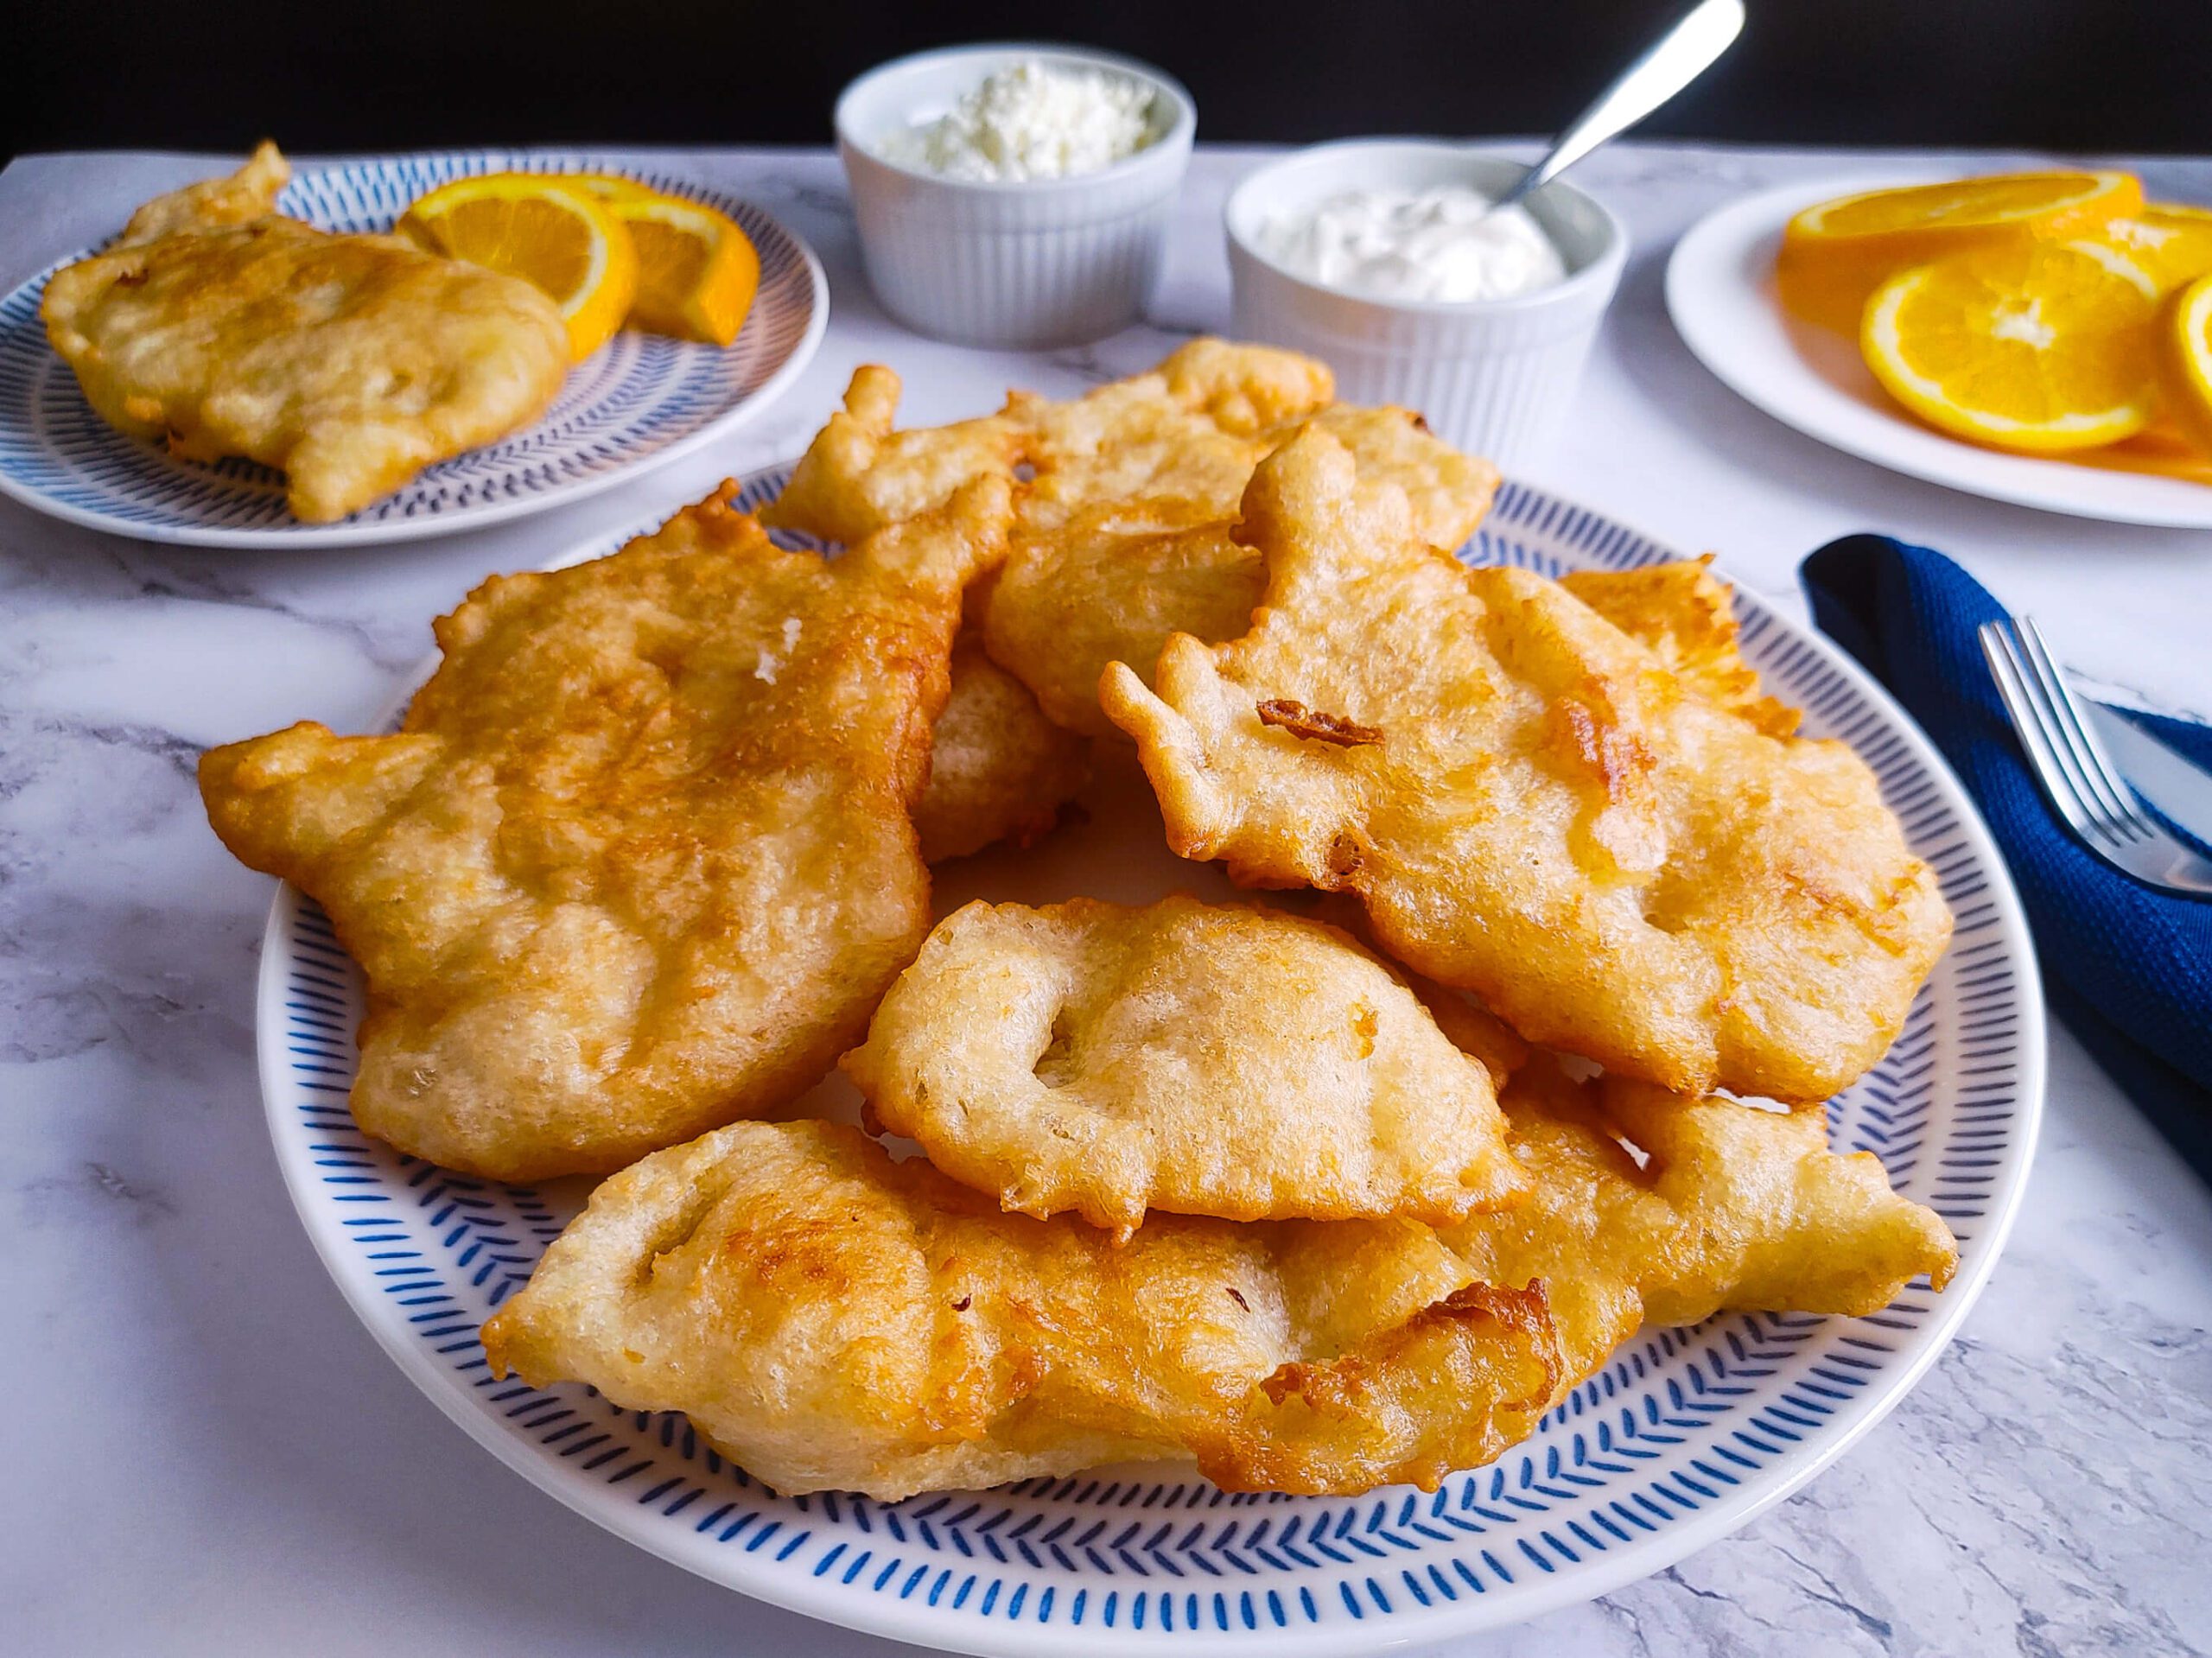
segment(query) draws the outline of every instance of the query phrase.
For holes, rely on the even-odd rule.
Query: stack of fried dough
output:
[[[393,735],[341,737],[311,723],[208,753],[200,772],[211,821],[234,853],[319,899],[368,982],[354,1114],[401,1150],[498,1179],[609,1175],[483,1335],[492,1364],[538,1383],[578,1379],[626,1408],[685,1411],[708,1440],[774,1487],[903,1495],[1173,1456],[1229,1489],[1338,1493],[1441,1477],[1497,1457],[1637,1331],[1737,1309],[1869,1313],[1921,1274],[1942,1286],[1957,1252],[1940,1218],[1892,1192],[1876,1159],[1829,1151],[1821,1103],[1882,1055],[1948,937],[1950,916],[1861,762],[1841,744],[1804,738],[1738,654],[1729,591],[1701,562],[1553,580],[1457,562],[1497,481],[1402,411],[1337,405],[1325,369],[1291,354],[1197,340],[1146,374],[938,429],[897,429],[895,376],[868,367],[760,520],[720,493],[595,563],[489,581],[435,629],[444,660]],[[932,926],[931,864],[1049,835],[1094,760],[1135,794],[1173,854],[1221,865],[1265,902],[969,903]],[[840,1061],[863,1101],[860,1127],[808,1116],[800,1102]],[[787,551],[771,526],[844,549]]]

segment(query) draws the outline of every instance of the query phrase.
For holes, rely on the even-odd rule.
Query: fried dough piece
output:
[[[1061,810],[1089,778],[1088,745],[1082,738],[1047,720],[1027,688],[990,660],[978,644],[962,642],[952,655],[950,697],[933,729],[930,778],[912,815],[925,861],[932,864],[970,854],[1001,841],[1027,846],[1055,827]]]
[[[526,281],[423,251],[392,236],[332,235],[269,210],[289,169],[266,144],[238,174],[161,198],[137,210],[121,245],[54,273],[41,304],[49,338],[99,415],[126,435],[166,440],[173,454],[204,461],[238,454],[285,472],[289,510],[307,523],[340,519],[397,488],[426,467],[502,436],[537,417],[559,391],[569,363],[567,334],[554,302]]]
[[[1392,969],[1408,985],[1448,1040],[1489,1070],[1495,1089],[1503,1090],[1511,1076],[1529,1063],[1535,1051],[1472,993],[1443,985],[1393,962]],[[1369,952],[1380,956],[1365,910],[1355,895],[1346,892],[1313,893],[1308,914],[1315,920],[1344,931]]]
[[[1440,548],[1456,549],[1486,514],[1500,480],[1495,467],[1433,437],[1419,415],[1404,408],[1333,405],[1332,377],[1324,365],[1289,352],[1200,337],[1180,348],[1150,372],[1103,385],[1076,400],[1056,403],[1019,393],[1010,399],[1006,416],[1025,429],[1024,457],[1036,473],[1020,510],[1021,526],[1034,535],[1101,506],[1150,504],[1155,511],[1173,509],[1186,524],[1233,519],[1255,465],[1310,422],[1329,431],[1354,453],[1364,478],[1393,482],[1408,496],[1418,534]]]
[[[1775,1112],[1717,1096],[1688,1102],[1624,1078],[1573,1083],[1548,1056],[1516,1075],[1503,1096],[1516,1154],[1535,1180],[1530,1199],[1513,1210],[1477,1217],[1442,1234],[1482,1281],[1509,1287],[1543,1283],[1562,1342],[1567,1387],[1592,1372],[1637,1326],[1693,1324],[1722,1309],[1866,1315],[1887,1305],[1908,1280],[1924,1273],[1941,1291],[1957,1266],[1957,1244],[1939,1216],[1892,1191],[1879,1161],[1866,1153],[1840,1156],[1828,1150],[1821,1111]],[[1626,1140],[1646,1155],[1642,1167],[1622,1142]]]
[[[247,223],[272,213],[276,199],[292,175],[289,163],[272,142],[264,140],[236,174],[200,181],[142,205],[131,216],[116,245],[129,246],[184,231],[215,229]]]
[[[1420,415],[1405,408],[1335,404],[1324,410],[1311,422],[1337,439],[1352,454],[1363,482],[1394,485],[1407,497],[1414,534],[1428,546],[1455,553],[1475,531],[1492,505],[1502,478],[1491,462],[1464,453],[1433,435]],[[1294,429],[1280,430],[1269,452],[1296,435]]]
[[[685,1411],[703,1438],[779,1490],[856,1490],[889,1502],[919,1491],[1071,1472],[1112,1460],[1186,1456],[1225,1489],[1349,1493],[1406,1481],[1433,1489],[1449,1471],[1484,1462],[1532,1429],[1560,1373],[1541,1292],[1476,1286],[1431,1229],[1403,1221],[1259,1224],[1158,1216],[1122,1248],[1077,1221],[1008,1215],[917,1159],[899,1163],[849,1126],[739,1123],[651,1158],[607,1181],[482,1335],[494,1373],[588,1382],[625,1409]]]
[[[1006,1215],[918,1159],[898,1165],[852,1128],[822,1123],[739,1124],[649,1159],[606,1183],[483,1337],[496,1372],[588,1382],[623,1408],[686,1410],[702,1435],[756,1475],[788,1491],[848,1487],[883,1497],[1071,1471],[1109,1461],[1187,1453],[1225,1488],[1351,1493],[1402,1480],[1433,1487],[1446,1471],[1491,1459],[1641,1325],[1693,1323],[1724,1308],[1867,1314],[1923,1272],[1941,1290],[1956,1265],[1955,1244],[1938,1217],[1891,1192],[1875,1159],[1827,1152],[1817,1113],[1780,1114],[1726,1100],[1664,1101],[1635,1084],[1574,1084],[1545,1063],[1507,1092],[1516,1149],[1537,1181],[1527,1204],[1443,1230],[1399,1222],[1235,1223],[1157,1215],[1122,1248],[1077,1223]]]
[[[1026,846],[1054,828],[1061,810],[1088,778],[1088,745],[1044,716],[1029,690],[965,638],[954,653],[950,699],[934,732],[930,779],[913,815],[928,863],[965,856],[1002,841]],[[964,482],[1012,475],[1013,429],[994,418],[914,432],[892,431],[899,382],[889,370],[865,365],[855,373],[845,404],[803,457],[784,492],[759,514],[764,524],[806,534],[832,547],[855,543],[888,525],[940,505]],[[978,609],[986,583],[977,583],[968,601]]]
[[[868,365],[855,372],[842,410],[815,439],[763,522],[841,541],[943,500],[963,480],[1032,472],[1018,506],[1021,534],[1004,576],[981,607],[990,654],[1032,689],[1054,723],[1090,736],[1115,734],[1096,702],[1098,673],[1113,659],[1149,667],[1173,632],[1224,640],[1244,632],[1264,582],[1259,558],[1230,535],[1240,498],[1257,462],[1312,418],[1349,445],[1366,477],[1396,483],[1413,502],[1417,532],[1440,547],[1458,548],[1485,514],[1499,481],[1496,468],[1436,439],[1411,410],[1330,405],[1333,385],[1324,365],[1288,352],[1198,338],[1151,370],[1064,402],[1015,392],[1001,414],[937,429],[893,429],[900,382],[890,369]]]
[[[985,477],[1011,478],[1021,453],[1018,429],[1003,416],[994,416],[942,427],[899,431],[893,429],[902,384],[895,372],[881,365],[864,365],[855,370],[845,395],[845,409],[834,415],[802,456],[784,491],[759,515],[764,524],[849,545],[887,525],[942,505],[964,484]]]
[[[1773,737],[1792,737],[1801,725],[1801,714],[1763,693],[1757,674],[1740,655],[1732,589],[1711,572],[1712,554],[1695,560],[1672,562],[1624,570],[1580,570],[1563,575],[1560,585],[1624,632],[1644,645],[1690,689]]]
[[[1035,473],[1021,508],[1022,523],[1029,529],[1049,529],[1095,505],[1143,500],[1178,501],[1193,518],[1229,517],[1255,464],[1301,422],[1326,407],[1333,395],[1332,377],[1321,363],[1287,351],[1202,338],[1190,341],[1148,372],[1102,385],[1077,399],[1058,403],[1021,392],[1010,397],[1005,416],[1023,430],[1024,456]]]
[[[341,738],[313,723],[208,752],[200,771],[211,823],[243,862],[296,882],[320,901],[369,982],[353,1109],[367,1132],[444,1166],[511,1181],[607,1171],[734,1118],[776,1110],[817,1081],[862,1033],[875,1001],[926,935],[929,885],[908,813],[924,785],[931,721],[943,707],[963,583],[1001,553],[1008,505],[1004,482],[977,484],[942,511],[887,530],[837,560],[779,549],[721,492],[609,557],[555,572],[493,578],[435,629],[445,658],[395,735]]]
[[[944,502],[961,483],[1027,467],[1036,474],[1020,507],[1024,524],[1043,530],[1091,508],[1143,501],[1179,503],[1190,523],[1230,518],[1255,463],[1313,418],[1347,443],[1376,476],[1389,476],[1408,493],[1421,531],[1440,547],[1457,548],[1485,512],[1499,480],[1494,467],[1433,437],[1418,415],[1403,409],[1332,406],[1332,382],[1325,365],[1286,351],[1200,337],[1151,369],[1063,402],[1016,391],[1001,413],[937,428],[895,429],[901,381],[889,367],[867,364],[855,370],[841,410],[810,443],[781,496],[760,514],[765,524],[845,543]]]
[[[1251,632],[1217,648],[1178,636],[1161,652],[1156,695],[1124,664],[1111,666],[1100,690],[1105,712],[1135,738],[1180,856],[1224,860],[1241,881],[1357,892],[1386,950],[1421,973],[1477,992],[1523,1037],[1688,1095],[1715,1086],[1799,1102],[1823,1099],[1864,1071],[1892,1039],[1950,929],[1933,872],[1910,854],[1868,769],[1841,743],[1773,738],[1688,689],[1648,651],[1554,583],[1518,569],[1471,569],[1420,543],[1395,490],[1359,488],[1351,457],[1325,433],[1307,432],[1263,464],[1245,499],[1245,535],[1268,558],[1268,587]]]
[[[1250,906],[1207,905],[1179,894],[1136,909],[1082,898],[1043,908],[972,902],[939,924],[880,1006],[866,1043],[842,1061],[883,1129],[918,1140],[936,1166],[1015,1211],[1041,1217],[1072,1210],[1125,1240],[1154,1210],[1241,1220],[1397,1217],[1440,1222],[1519,1200],[1527,1183],[1508,1153],[1489,1070],[1456,1048],[1389,968],[1332,926]]]
[[[1232,539],[1233,524],[1209,518],[1196,521],[1182,502],[1148,501],[1095,507],[1077,514],[1058,530],[1019,537],[983,606],[983,638],[991,655],[1030,689],[1048,720],[1086,736],[1121,736],[1098,707],[1098,677],[1109,661],[1153,664],[1169,637],[1181,632],[1211,642],[1236,638],[1248,629],[1266,580],[1262,557]]]
[[[812,441],[781,496],[761,514],[764,523],[842,543],[944,502],[962,484],[982,476],[1014,476],[1017,466],[1034,470],[1035,480],[1021,502],[1026,523],[1052,524],[1085,506],[1147,494],[1212,505],[1203,516],[1220,516],[1235,503],[1254,464],[1288,430],[1282,422],[1317,411],[1330,400],[1332,387],[1325,365],[1287,352],[1202,339],[1185,346],[1152,372],[1103,385],[1077,399],[1060,403],[1016,391],[999,414],[938,428],[894,429],[900,379],[889,367],[866,364],[855,371],[840,410]]]
[[[1041,472],[1004,569],[984,604],[984,639],[994,657],[1031,688],[1050,719],[1091,736],[1116,734],[1096,700],[1099,676],[1110,661],[1128,663],[1147,680],[1167,638],[1179,632],[1215,644],[1245,632],[1267,581],[1262,557],[1237,539],[1234,520],[1239,497],[1258,461],[1292,433],[1276,425],[1240,445],[1199,494],[1168,493],[1084,507],[1065,516],[1036,504],[1050,474]],[[1414,502],[1415,533],[1438,548],[1456,549],[1472,533],[1491,505],[1499,479],[1494,468],[1434,439],[1408,410],[1337,406],[1324,410],[1313,422],[1347,443],[1363,484],[1395,485]],[[1171,491],[1200,488],[1188,474],[1160,482],[1153,466],[1152,484]],[[1096,486],[1090,474],[1077,469],[1084,488]]]

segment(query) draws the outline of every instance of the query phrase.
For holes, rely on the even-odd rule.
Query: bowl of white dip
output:
[[[939,340],[995,347],[1036,348],[1093,341],[1137,320],[1158,283],[1171,215],[1195,135],[1195,106],[1185,88],[1156,68],[1115,54],[1064,48],[1011,44],[950,48],[894,60],[859,77],[840,96],[834,118],[839,149],[849,182],[868,279],[884,308],[906,326]]]
[[[1618,219],[1590,195],[1556,180],[1515,207],[1491,213],[1489,204],[1522,176],[1522,163],[1452,143],[1376,138],[1319,145],[1258,168],[1232,191],[1224,214],[1233,288],[1233,331],[1238,337],[1294,348],[1329,363],[1344,400],[1413,407],[1446,439],[1513,471],[1540,460],[1557,434],[1627,256],[1627,234]]]

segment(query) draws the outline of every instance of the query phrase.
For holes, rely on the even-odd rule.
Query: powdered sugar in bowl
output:
[[[1154,68],[1113,54],[1065,48],[1007,45],[953,48],[895,60],[860,77],[839,98],[835,120],[870,283],[886,309],[904,324],[936,338],[978,346],[1034,348],[1095,340],[1137,320],[1159,276],[1169,221],[1195,133],[1195,106],[1182,86]]]

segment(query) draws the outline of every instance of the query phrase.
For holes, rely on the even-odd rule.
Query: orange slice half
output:
[[[550,175],[504,173],[453,181],[416,200],[399,222],[401,231],[430,250],[529,280],[556,300],[569,331],[572,360],[582,361],[607,342],[630,312],[639,283],[639,257],[625,223],[601,200],[570,181]]]
[[[2161,322],[2158,363],[2169,410],[2177,425],[2202,448],[2212,452],[2212,276],[2205,276],[2189,284],[2170,301]]]
[[[1986,249],[1911,269],[1885,283],[1866,306],[1860,346],[1870,368],[1892,397],[1929,424],[1977,442],[2031,454],[2056,454],[2107,445],[2144,429],[2156,410],[2158,289],[2150,276],[2103,241],[2086,239]]]
[[[627,227],[639,255],[639,277],[628,324],[650,331],[728,346],[734,340],[758,290],[759,264],[756,251],[738,224],[716,210],[613,175],[581,175],[575,181],[608,206]]]
[[[1801,212],[1786,226],[1777,264],[1777,282],[1784,307],[1806,320],[1855,334],[1869,295],[1891,276],[1913,266],[1981,247],[2015,245],[2032,239],[2076,237],[2142,207],[2141,185],[2133,175],[2116,170],[2003,175],[1858,194],[1817,204]]]
[[[2150,203],[2131,215],[2109,221],[2097,232],[2101,238],[2111,242],[2150,274],[2164,293],[2177,289],[2212,272],[2212,210],[2175,204]]]

